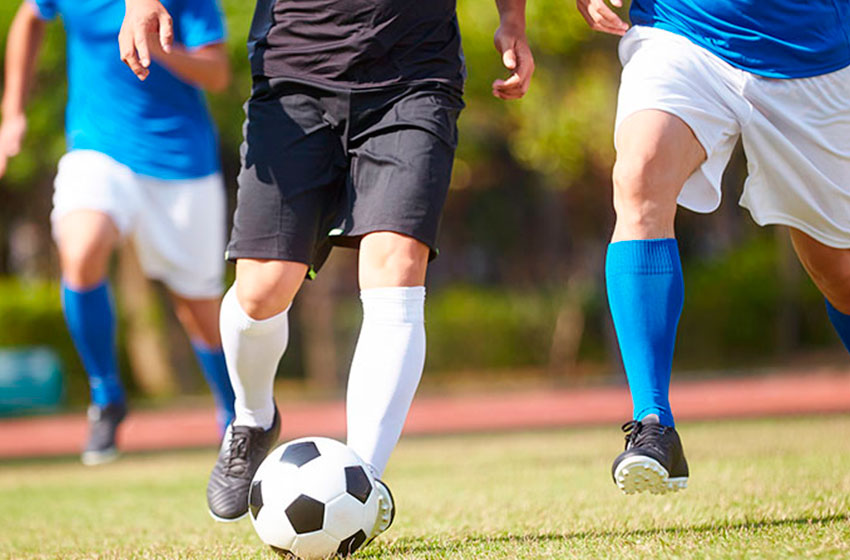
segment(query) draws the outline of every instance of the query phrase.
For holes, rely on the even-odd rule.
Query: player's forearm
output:
[[[5,84],[2,100],[2,112],[5,117],[22,114],[24,110],[27,96],[34,72],[38,53],[44,34],[45,22],[40,19],[31,4],[24,2],[19,9],[10,28],[8,36],[5,57]]]
[[[526,25],[526,20],[525,16],[526,8],[526,0],[496,0],[497,8],[499,13],[502,26],[509,26],[524,30]]]
[[[222,91],[229,85],[231,76],[230,66],[225,47],[222,43],[203,47],[196,50],[189,50],[175,45],[170,53],[166,54],[159,49],[155,50],[153,54],[154,58],[182,80],[196,85],[207,91],[216,92]]]

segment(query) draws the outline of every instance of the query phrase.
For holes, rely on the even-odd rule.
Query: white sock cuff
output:
[[[426,292],[424,285],[414,287],[391,287],[362,290],[360,295],[363,306],[364,319],[393,322],[410,323],[424,323],[424,304]]]
[[[258,320],[251,317],[245,312],[238,300],[236,293],[236,285],[235,282],[226,293],[222,301],[222,307],[221,318],[222,324],[226,320],[231,326],[246,334],[255,334],[259,335],[278,330],[285,324],[288,325],[288,313],[291,307],[291,303],[285,310],[269,318]]]

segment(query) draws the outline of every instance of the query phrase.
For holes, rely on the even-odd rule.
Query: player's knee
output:
[[[98,284],[103,281],[107,273],[107,266],[111,250],[109,246],[94,241],[87,243],[65,244],[60,248],[60,257],[63,276],[66,282],[77,288],[87,288]]]
[[[237,282],[236,291],[238,301],[244,312],[250,317],[256,320],[263,320],[279,314],[289,306],[294,296],[282,280],[265,278],[240,277]]]
[[[367,246],[361,257],[360,268],[361,288],[395,286],[418,285],[424,282],[430,249],[424,244],[411,238],[403,238],[399,236],[391,243],[372,244]],[[361,246],[362,252],[365,247]]]
[[[626,224],[638,229],[652,229],[661,224],[666,224],[674,218],[676,207],[676,198],[670,194],[677,191],[676,186],[671,184],[669,176],[652,161],[645,158],[618,158],[613,171],[614,205],[618,221],[621,225]]]

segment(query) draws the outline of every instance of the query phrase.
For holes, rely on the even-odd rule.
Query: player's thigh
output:
[[[247,315],[257,320],[267,319],[282,312],[288,308],[303,283],[308,271],[307,264],[295,261],[262,259],[241,258],[236,261],[236,294],[238,302]]]
[[[85,288],[98,283],[106,277],[109,258],[113,250],[120,240],[120,234],[112,218],[106,213],[96,210],[75,210],[63,215],[54,223],[54,234],[57,244],[64,280],[76,288]]]
[[[225,217],[226,200],[223,181],[220,173],[196,179],[178,180],[161,180],[146,178],[141,181],[139,218],[132,235],[140,264],[148,277],[162,281],[173,293],[188,299],[211,299],[221,296],[224,268]]]
[[[647,109],[635,113],[626,118],[618,127],[616,140],[617,146],[617,155],[614,171],[615,201],[624,204],[651,199],[663,203],[675,203],[681,189],[685,182],[706,159],[706,152],[687,123],[679,117],[661,110]]]
[[[69,282],[86,285],[99,282],[105,276],[109,256],[123,234],[132,226],[137,210],[135,175],[130,170],[103,153],[90,150],[77,150],[67,153],[60,161],[56,178],[51,219],[53,234],[58,246],[63,273]]]
[[[789,228],[793,245],[800,261],[814,282],[829,301],[842,313],[850,314],[850,249],[836,248],[824,244],[796,228]]]

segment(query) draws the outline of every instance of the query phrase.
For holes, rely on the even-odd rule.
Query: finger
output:
[[[134,45],[130,39],[119,37],[119,42],[121,45],[121,59],[141,81],[147,77],[148,71],[140,62]]]
[[[159,19],[159,36],[160,44],[164,52],[168,53],[171,52],[173,41],[173,23],[171,18],[168,13],[161,13]]]
[[[594,24],[590,26],[593,30],[601,32],[619,36],[623,36],[629,28],[616,27],[612,27],[606,24]]]
[[[493,95],[498,98],[504,100],[513,100],[521,98],[522,96],[521,92],[506,92],[494,89],[492,92]]]
[[[533,54],[528,44],[523,42],[518,45],[517,54],[517,66],[515,73],[519,75],[523,82],[526,82],[530,79],[534,72],[535,66]]]
[[[606,25],[615,29],[627,29],[627,24],[612,10],[600,0],[599,1],[590,6],[588,11],[598,25]]]
[[[0,153],[0,177],[1,179],[4,175],[7,167],[7,156],[4,154]]]
[[[150,66],[150,48],[149,50],[147,35],[143,32],[135,34],[134,45],[138,55],[138,60],[142,67],[146,69]]]
[[[510,70],[514,70],[517,65],[517,56],[515,51],[513,48],[509,48],[503,52],[502,59],[503,65]]]
[[[611,4],[616,7],[621,8],[623,5],[622,0],[610,0]]]
[[[502,91],[507,91],[512,89],[516,87],[522,83],[522,78],[517,74],[515,73],[505,80],[497,80],[493,82],[493,88]]]

